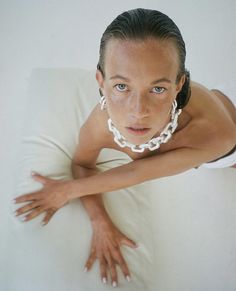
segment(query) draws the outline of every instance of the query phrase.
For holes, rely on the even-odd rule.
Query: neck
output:
[[[125,137],[121,135],[121,134],[118,130],[114,125],[110,117],[108,120],[108,126],[109,130],[113,133],[114,137],[114,141],[122,148],[127,147],[131,148],[132,151],[142,153],[145,149],[149,149],[151,151],[158,149],[162,143],[167,143],[170,138],[177,127],[178,125],[178,116],[181,114],[182,110],[180,109],[175,109],[177,108],[177,104],[176,100],[175,100],[172,105],[171,118],[170,122],[166,125],[158,137],[154,137],[148,142],[144,144],[139,145],[135,145],[127,141]]]

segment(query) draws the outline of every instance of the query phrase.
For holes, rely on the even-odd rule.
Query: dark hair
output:
[[[179,30],[175,23],[166,15],[156,10],[138,8],[136,9],[126,11],[116,17],[106,29],[103,34],[100,42],[99,59],[97,69],[101,71],[102,74],[105,78],[104,64],[104,60],[106,45],[110,39],[133,40],[145,40],[149,38],[154,38],[162,40],[170,39],[174,42],[178,51],[179,59],[179,71],[176,80],[176,84],[185,73],[186,79],[181,91],[177,94],[176,100],[178,105],[177,109],[183,108],[188,102],[191,94],[190,81],[190,72],[185,67],[185,62],[186,54],[185,43]]]

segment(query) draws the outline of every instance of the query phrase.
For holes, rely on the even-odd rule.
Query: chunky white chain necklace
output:
[[[129,142],[123,137],[115,126],[110,118],[108,120],[108,124],[109,130],[113,133],[114,137],[114,140],[121,148],[128,147],[134,152],[138,152],[139,153],[144,152],[145,149],[149,149],[151,151],[158,149],[162,143],[167,143],[170,138],[177,127],[178,125],[177,121],[179,116],[182,111],[182,109],[177,109],[176,111],[177,105],[177,103],[175,99],[172,105],[171,117],[171,120],[166,126],[159,136],[153,138],[148,142],[140,145],[136,145]]]

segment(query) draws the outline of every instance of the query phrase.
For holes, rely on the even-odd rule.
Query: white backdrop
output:
[[[140,7],[160,10],[172,18],[181,30],[187,49],[187,60],[186,67],[190,70],[192,79],[211,88],[216,84],[231,78],[236,75],[235,57],[236,37],[235,31],[236,23],[236,2],[232,0],[206,0],[154,1],[149,0],[141,1],[135,0],[118,1],[102,0],[98,1],[64,0],[55,1],[17,0],[0,0],[0,7],[0,119],[1,145],[0,158],[1,162],[0,177],[1,193],[0,197],[1,213],[1,222],[0,226],[1,240],[0,249],[2,255],[6,246],[7,227],[6,222],[9,214],[7,205],[14,189],[14,178],[17,174],[14,170],[17,150],[20,141],[26,97],[27,83],[32,67],[79,67],[91,69],[96,67],[98,57],[99,41],[102,33],[106,27],[117,15],[125,10]],[[176,226],[176,219],[184,237],[186,227],[190,227],[184,213],[191,217],[200,217],[195,220],[195,232],[192,237],[186,237],[186,241],[194,242],[194,235],[205,237],[213,227],[216,231],[208,238],[207,245],[197,246],[196,253],[188,252],[188,245],[181,245],[178,253],[173,253],[164,258],[166,263],[157,272],[167,278],[166,282],[175,274],[171,272],[171,260],[175,258],[175,264],[183,265],[182,272],[188,271],[191,276],[190,280],[202,280],[203,290],[220,290],[234,290],[235,278],[235,250],[231,250],[230,257],[225,259],[225,248],[229,242],[235,240],[235,221],[234,211],[236,204],[233,194],[235,187],[233,182],[236,172],[233,168],[221,170],[203,170],[201,175],[196,174],[195,178],[198,182],[198,188],[192,190],[190,197],[187,192],[180,198],[170,197],[168,201],[173,204],[173,208],[183,215],[173,218],[176,213],[171,213],[170,219],[167,223],[171,235],[169,239],[178,244],[178,240],[175,236]],[[216,255],[215,262],[203,261],[194,267],[198,252],[204,250],[208,255],[211,250],[212,257]],[[170,179],[179,183],[179,192],[188,175],[186,174],[160,180],[164,187],[168,187]],[[213,179],[216,183],[209,185],[207,195],[201,187],[205,182],[206,177]],[[154,219],[158,219],[160,213],[164,209],[158,207],[158,200],[161,196],[157,196],[157,208],[153,209],[156,214]],[[1,281],[4,276],[11,276],[4,273],[4,267],[1,261],[0,271]],[[226,191],[227,201],[223,200],[221,192],[217,192],[220,187]],[[177,290],[171,284],[161,290]],[[180,254],[185,254],[185,260],[181,259]],[[181,283],[178,291],[184,291]],[[223,260],[223,274],[220,264]],[[212,267],[214,272],[208,273]],[[216,232],[219,225],[220,233]],[[213,197],[217,199],[212,202]],[[195,208],[197,202],[199,207]]]

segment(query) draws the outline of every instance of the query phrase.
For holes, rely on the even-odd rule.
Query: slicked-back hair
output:
[[[117,16],[108,26],[104,32],[100,41],[99,56],[99,61],[97,65],[97,69],[100,70],[105,79],[105,52],[108,41],[112,39],[138,41],[142,40],[144,41],[151,38],[159,40],[171,40],[175,45],[178,53],[179,61],[179,68],[176,80],[176,85],[184,74],[186,76],[184,84],[181,91],[177,94],[176,100],[178,105],[177,108],[181,109],[186,106],[191,95],[190,80],[190,72],[185,67],[186,52],[185,43],[179,29],[172,19],[160,11],[141,8],[129,10]]]

